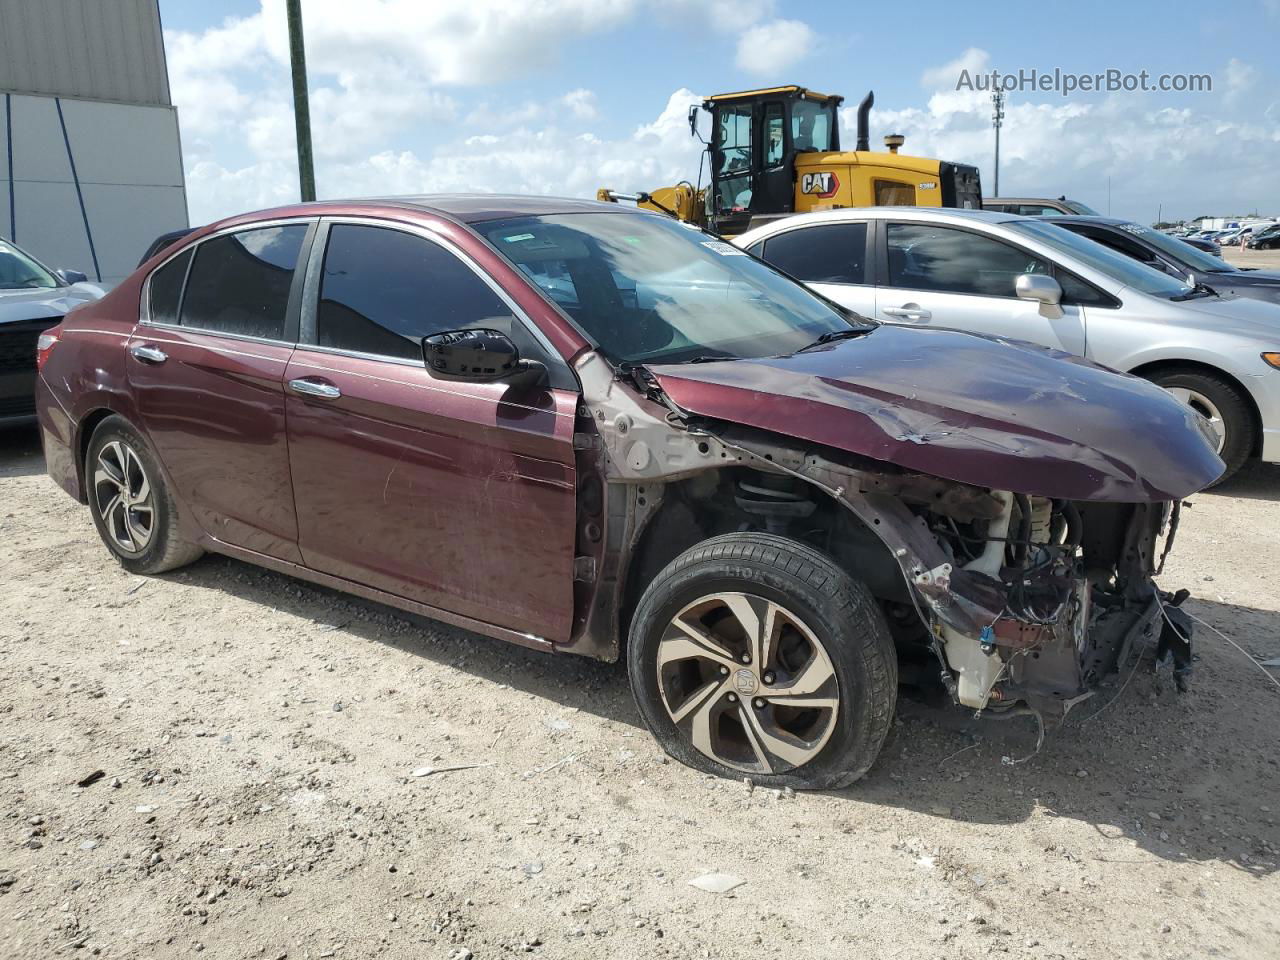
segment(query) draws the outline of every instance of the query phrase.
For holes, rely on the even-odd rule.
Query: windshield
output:
[[[1145,242],[1182,264],[1203,272],[1228,272],[1233,269],[1221,260],[1181,240],[1147,227],[1132,223],[1117,224],[1119,229],[1139,237]]]
[[[1125,285],[1147,294],[1166,299],[1188,293],[1192,287],[1160,271],[1142,264],[1101,244],[1046,221],[1036,220],[1010,221],[1007,226],[1018,232],[1029,235],[1078,261],[1083,263]]]
[[[1076,214],[1080,215],[1095,216],[1100,216],[1100,214],[1085,204],[1078,201],[1070,200],[1063,200],[1062,203]]]
[[[0,290],[29,289],[52,289],[60,285],[56,277],[19,249],[0,239]]]
[[[666,217],[625,213],[590,213],[519,218],[478,225],[489,241],[543,290],[614,363],[627,363],[752,358],[793,353],[825,334],[855,329],[839,312],[798,284],[728,243]]]

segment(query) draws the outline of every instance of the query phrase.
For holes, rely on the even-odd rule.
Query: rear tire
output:
[[[1156,384],[1169,391],[1203,415],[1216,414],[1223,434],[1223,442],[1218,454],[1226,466],[1224,473],[1208,487],[1223,483],[1244,464],[1254,449],[1257,440],[1254,416],[1250,403],[1238,388],[1220,376],[1194,369],[1181,368],[1159,371],[1148,377]]]
[[[202,548],[181,539],[176,508],[154,454],[139,432],[123,417],[113,415],[103,420],[94,431],[88,447],[84,468],[90,511],[103,542],[124,568],[133,573],[147,575],[159,574],[191,563],[203,554]]]
[[[832,789],[854,782],[870,769],[888,733],[897,701],[897,656],[881,611],[867,588],[816,549],[783,537],[760,533],[733,533],[710,539],[687,550],[668,565],[643,594],[633,619],[626,656],[631,687],[642,719],[669,755],[696,770],[773,787]]]

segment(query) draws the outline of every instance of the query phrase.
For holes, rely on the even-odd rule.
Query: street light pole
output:
[[[305,201],[315,201],[315,188],[305,56],[300,0],[286,0],[294,105],[296,140],[301,200]]]
[[[997,89],[992,94],[993,111],[992,120],[995,133],[994,178],[994,196],[1000,196],[999,183],[1000,148],[1000,132],[1004,115],[1005,94],[1003,90]]]

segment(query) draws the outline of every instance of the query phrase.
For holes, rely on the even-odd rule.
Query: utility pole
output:
[[[300,5],[301,0],[286,0],[294,105],[296,140],[301,200],[305,202],[315,200],[315,184],[312,149],[303,29]]]
[[[1000,88],[992,93],[991,98],[993,105],[992,121],[995,132],[994,183],[994,196],[1000,197],[999,182],[1000,148],[1000,132],[1004,116],[1005,93]]]

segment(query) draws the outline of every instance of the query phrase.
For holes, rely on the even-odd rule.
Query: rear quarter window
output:
[[[149,288],[148,317],[153,323],[178,324],[179,305],[183,284],[191,257],[191,251],[187,250],[163,265],[151,275]]]

